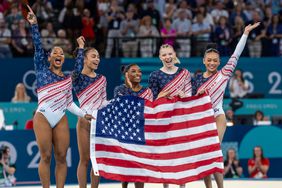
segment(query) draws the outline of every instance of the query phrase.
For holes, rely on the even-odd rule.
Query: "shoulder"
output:
[[[156,77],[162,72],[159,70],[155,70],[157,71],[154,71],[150,73],[150,77]]]

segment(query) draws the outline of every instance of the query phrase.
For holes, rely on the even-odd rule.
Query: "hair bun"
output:
[[[211,49],[216,49],[217,51],[217,44],[215,43],[208,43],[206,47],[206,50]]]
[[[125,74],[127,65],[122,65],[120,69],[120,71],[124,74]]]

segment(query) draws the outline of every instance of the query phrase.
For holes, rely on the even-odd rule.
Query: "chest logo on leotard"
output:
[[[214,108],[214,112],[218,112],[219,110],[219,108]]]
[[[40,112],[45,112],[45,110],[43,109],[39,109]]]

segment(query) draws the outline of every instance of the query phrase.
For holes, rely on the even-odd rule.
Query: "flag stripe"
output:
[[[218,144],[214,144],[206,146],[179,151],[163,153],[149,153],[137,151],[132,151],[128,149],[117,146],[112,146],[101,144],[97,144],[96,146],[96,150],[97,152],[101,151],[114,152],[122,153],[134,156],[138,156],[142,158],[149,158],[161,160],[171,159],[191,156],[196,155],[198,155],[204,152],[208,152],[213,151],[220,150],[220,146]]]
[[[129,164],[126,160],[107,158],[99,158],[97,161],[98,163],[111,166],[115,166],[133,169],[135,168],[139,168],[141,165],[143,169],[145,169],[154,171],[158,171],[164,173],[168,173],[179,172],[189,170],[193,170],[195,166],[202,166],[209,165],[215,162],[223,162],[222,159],[222,157],[214,157],[216,158],[206,159],[208,160],[197,161],[194,163],[189,163],[181,165],[167,166],[162,166],[162,168],[157,167],[156,165],[146,164],[138,162],[132,161]]]
[[[214,166],[216,167],[213,167],[209,169],[204,169],[196,175],[186,176],[188,177],[182,178],[177,178],[177,177],[173,179],[171,177],[165,178],[158,178],[150,176],[140,176],[134,175],[136,176],[130,175],[123,175],[116,173],[111,172],[107,172],[103,170],[100,171],[101,176],[102,176],[108,179],[113,179],[122,181],[127,182],[141,182],[160,183],[168,183],[179,184],[183,184],[187,182],[195,181],[205,177],[216,172],[222,173],[222,170],[219,164],[218,166],[214,165]],[[145,172],[146,174],[150,172]],[[103,168],[103,166],[100,167]]]
[[[223,160],[213,111],[209,96],[204,95],[195,97],[166,99],[161,99],[151,102],[150,101],[126,96],[117,98],[117,99],[98,113],[97,124],[92,122],[92,127],[97,126],[95,131],[91,131],[91,139],[95,144],[91,144],[91,151],[95,149],[95,162],[98,162],[95,166],[103,177],[121,181],[173,183],[181,184],[201,178],[202,176],[217,172],[223,172]]]

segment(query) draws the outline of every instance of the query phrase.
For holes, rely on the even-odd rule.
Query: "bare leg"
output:
[[[223,138],[226,128],[226,119],[225,114],[221,114],[216,117],[216,124],[218,132],[220,143],[222,142]],[[223,188],[223,174],[219,173],[215,173],[214,175],[217,185],[218,188]],[[206,188],[212,188],[212,185],[211,176],[208,176],[204,178],[204,180]]]
[[[40,159],[38,170],[39,175],[43,188],[49,188],[50,186],[50,167],[52,152],[52,129],[49,124],[46,118],[40,113],[38,111],[35,115],[33,120],[34,124],[34,131],[36,136],[36,140],[39,148],[41,158]]]
[[[128,184],[128,182],[122,182],[122,188],[127,188]]]
[[[216,183],[217,183],[217,187],[219,188],[223,188],[223,174],[218,172],[217,171],[214,175]]]
[[[91,179],[91,188],[98,188],[100,180],[100,177],[99,176],[95,176],[92,168],[90,173]]]
[[[217,116],[216,119],[216,124],[218,132],[220,143],[222,142],[226,128],[226,118],[224,114],[221,114]]]
[[[69,131],[68,122],[66,116],[64,116],[53,130],[53,136],[54,154],[56,162],[55,172],[57,188],[63,188],[65,183],[67,172],[66,154],[69,147],[70,138]]]
[[[77,138],[79,154],[80,158],[77,170],[77,175],[79,186],[81,188],[86,188],[87,186],[87,170],[90,158],[90,126],[89,122],[83,119],[84,118],[79,118],[77,125]]]
[[[212,186],[211,175],[207,175],[209,176],[204,177],[204,181],[206,188],[212,188]]]
[[[226,119],[225,114],[222,114],[216,117],[216,123],[219,137],[220,143],[222,142],[226,128]],[[214,174],[215,180],[218,188],[222,188],[224,187],[223,184],[223,174],[218,172]]]
[[[163,186],[163,188],[169,188],[169,184],[164,183]]]
[[[135,188],[144,188],[144,183],[142,182],[135,182]]]

